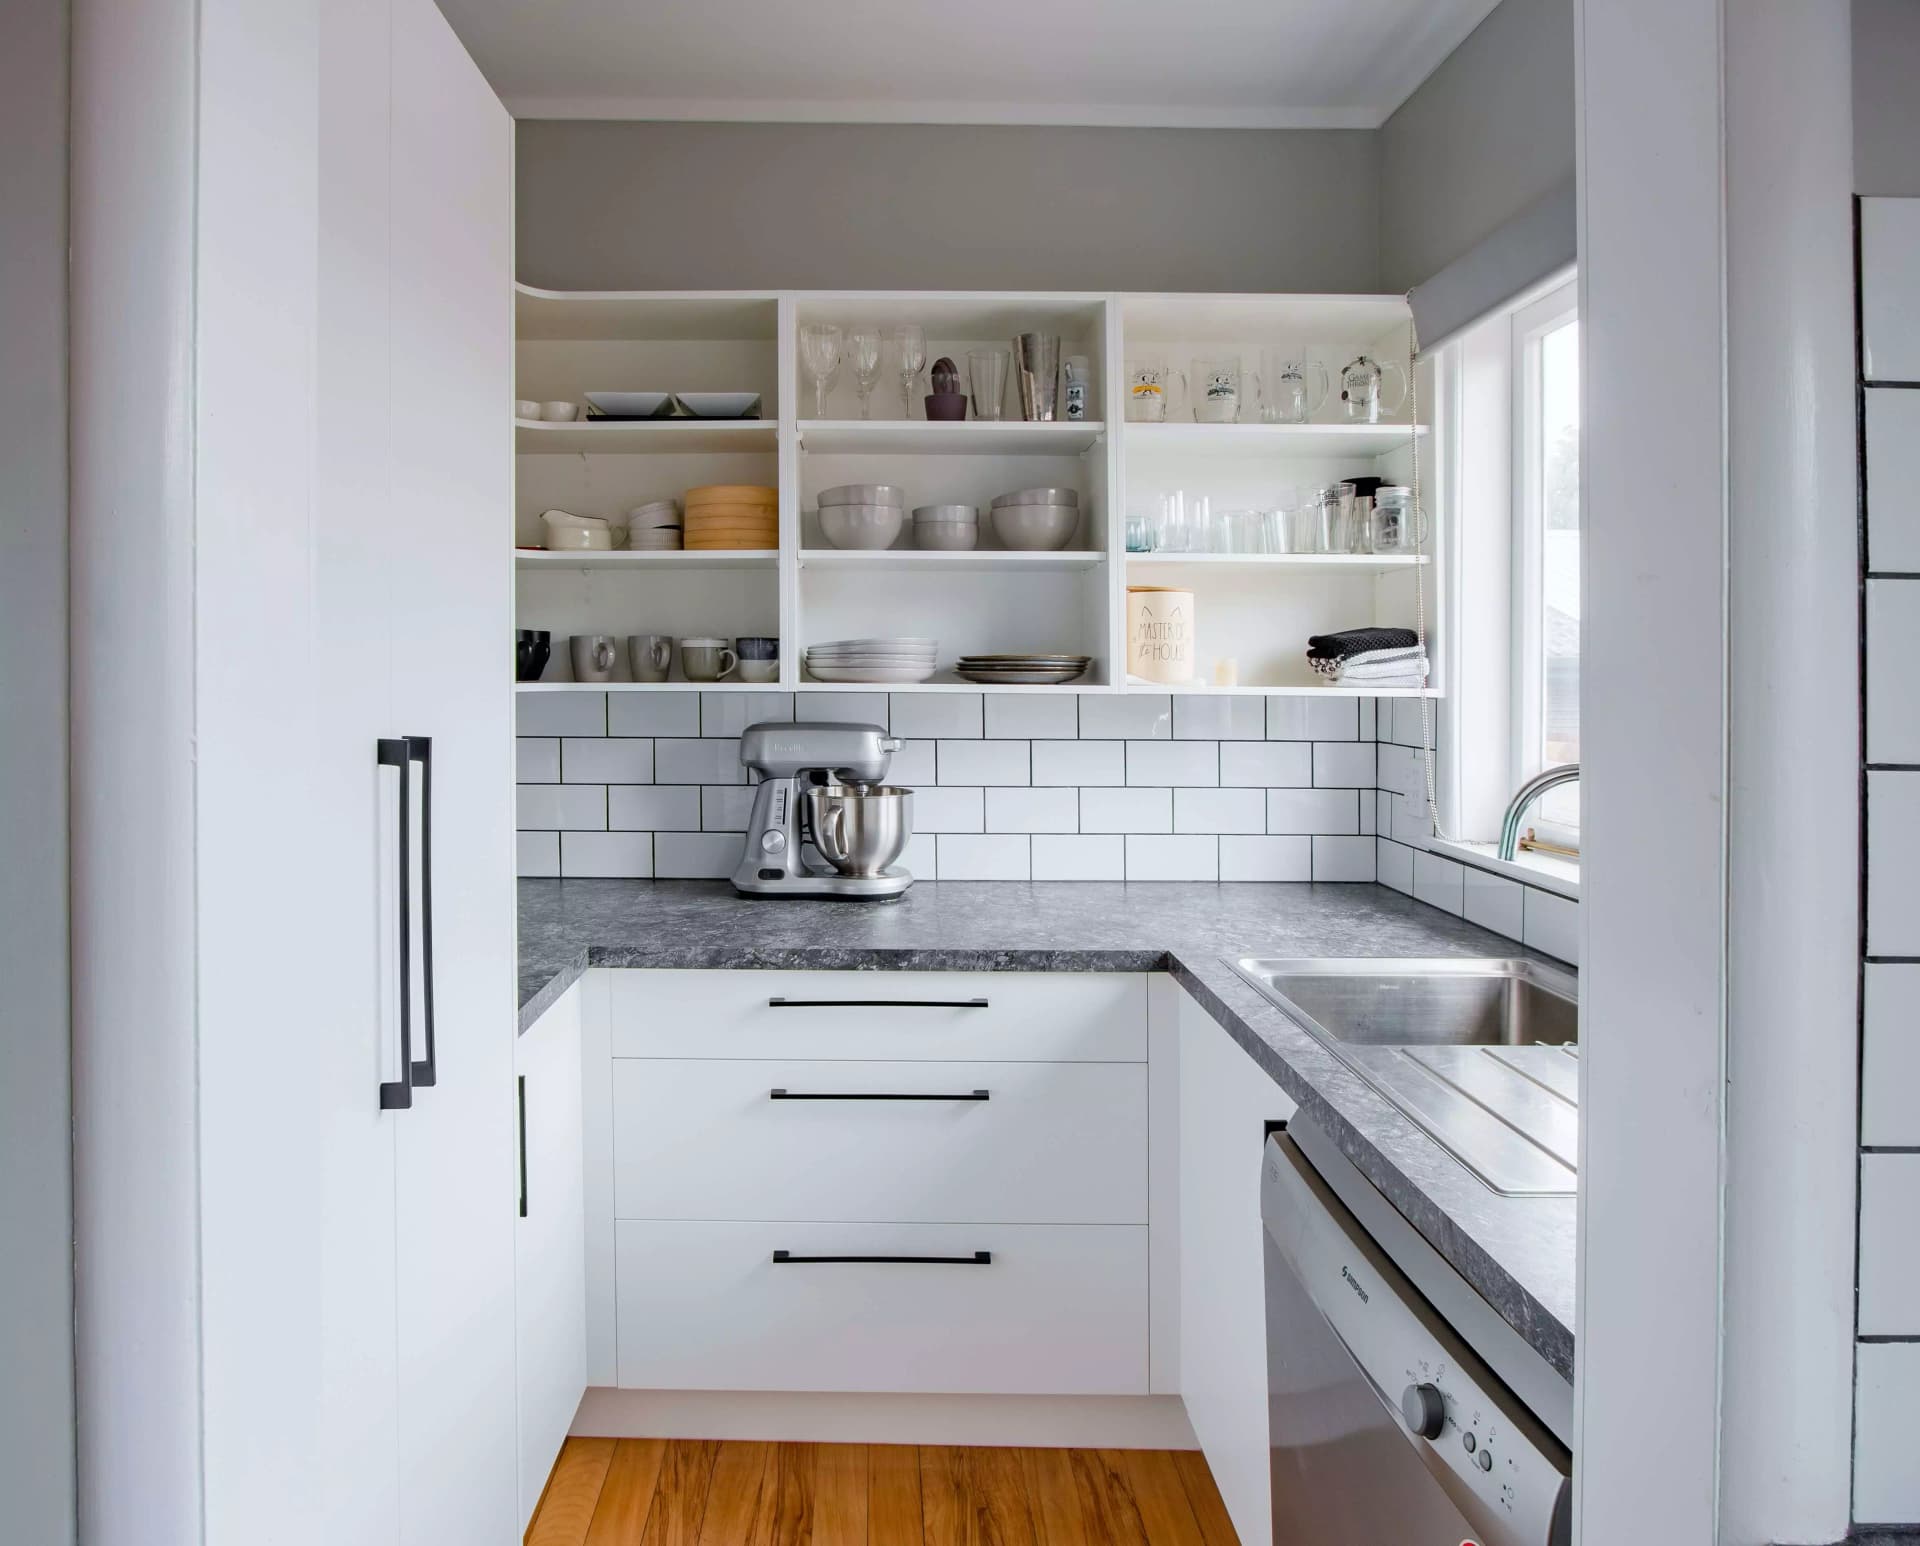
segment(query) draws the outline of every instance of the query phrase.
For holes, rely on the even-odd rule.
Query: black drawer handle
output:
[[[919,1255],[795,1255],[785,1250],[775,1250],[772,1254],[773,1264],[900,1264],[991,1265],[993,1254],[985,1249],[963,1256]]]
[[[897,1008],[924,1008],[987,1009],[990,1001],[983,997],[962,1000],[860,999],[790,999],[783,997],[770,997],[767,1004],[771,1008],[857,1008],[874,1007]]]
[[[984,1102],[990,1100],[990,1092],[984,1088],[962,1093],[876,1092],[795,1092],[780,1087],[770,1090],[770,1099],[778,1101],[911,1101]]]

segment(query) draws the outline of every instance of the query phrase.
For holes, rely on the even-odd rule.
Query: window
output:
[[[1575,287],[1568,283],[1519,310],[1511,318],[1513,584],[1512,627],[1512,788],[1546,768],[1580,760],[1581,513],[1579,492],[1580,404],[1579,339]],[[1578,782],[1552,790],[1527,818],[1542,846],[1577,850],[1580,816]]]

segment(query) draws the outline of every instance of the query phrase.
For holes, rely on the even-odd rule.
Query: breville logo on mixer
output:
[[[1341,1276],[1359,1298],[1363,1304],[1370,1303],[1369,1294],[1344,1264],[1341,1269]]]

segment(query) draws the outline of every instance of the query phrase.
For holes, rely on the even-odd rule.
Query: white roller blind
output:
[[[1422,355],[1427,355],[1481,319],[1574,264],[1577,255],[1575,187],[1571,179],[1539,199],[1448,266],[1412,290],[1410,297]]]

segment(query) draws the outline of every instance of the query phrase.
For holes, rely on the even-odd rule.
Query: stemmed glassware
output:
[[[848,336],[862,421],[871,417],[870,396],[880,374],[883,342],[882,332],[876,325],[860,325],[853,328]]]
[[[843,334],[838,323],[804,323],[799,330],[799,343],[803,367],[813,381],[815,390],[815,418],[825,419],[826,392],[836,376],[841,362]]]
[[[926,362],[927,345],[923,328],[915,324],[903,324],[895,330],[895,340],[899,356],[898,365],[903,401],[903,418],[910,418],[912,396],[915,383]]]

